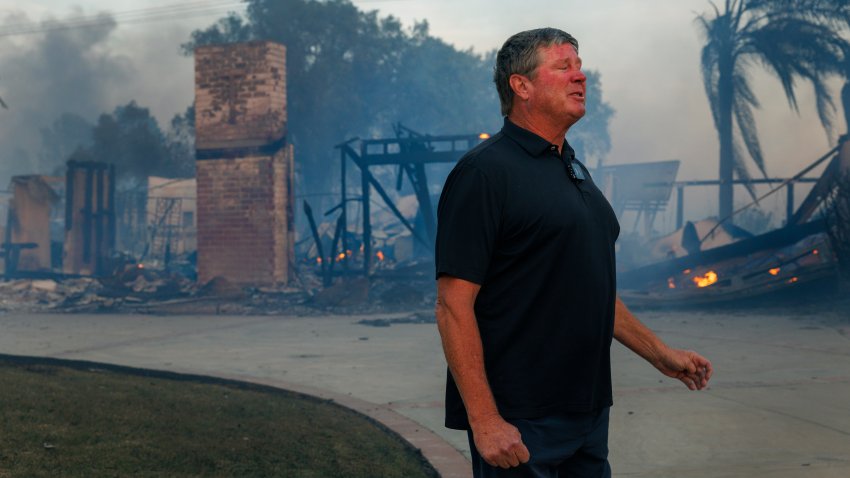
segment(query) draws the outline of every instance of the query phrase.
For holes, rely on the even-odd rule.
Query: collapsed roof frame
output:
[[[417,241],[433,252],[436,235],[436,215],[431,202],[425,165],[439,163],[455,163],[469,150],[488,136],[475,134],[434,136],[420,134],[398,123],[394,127],[397,138],[364,140],[354,138],[335,146],[340,152],[340,166],[341,196],[339,204],[324,214],[329,215],[337,209],[341,211],[330,257],[335,257],[337,242],[341,239],[341,250],[346,252],[348,243],[348,230],[347,203],[353,201],[360,202],[362,209],[363,252],[364,260],[362,274],[368,276],[371,265],[371,255],[372,229],[370,213],[370,195],[373,188],[392,212]],[[425,238],[421,235],[399,210],[384,188],[370,171],[371,166],[399,166],[396,189],[400,189],[405,174],[411,184],[418,202],[418,208],[425,224]],[[360,195],[350,196],[347,190],[347,159],[351,160],[361,172]],[[352,146],[359,141],[359,150]],[[333,266],[332,260],[329,267]]]

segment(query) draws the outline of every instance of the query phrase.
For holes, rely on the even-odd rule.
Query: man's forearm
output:
[[[666,346],[653,332],[642,323],[631,313],[623,302],[617,296],[616,303],[615,316],[614,337],[625,346],[652,364],[657,366],[660,359],[660,354]]]
[[[480,286],[465,280],[442,276],[438,281],[437,289],[436,318],[447,362],[466,409],[476,448],[486,463],[504,468],[517,466],[528,461],[530,454],[523,442],[519,430],[501,417],[486,376],[482,342],[474,312],[474,305]]]
[[[485,373],[482,343],[472,308],[457,304],[446,303],[446,298],[438,298],[436,310],[436,319],[448,365],[466,407],[470,423],[499,414]]]

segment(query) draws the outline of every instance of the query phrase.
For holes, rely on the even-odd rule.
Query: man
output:
[[[446,426],[468,430],[475,476],[610,477],[607,457],[608,409],[612,405],[610,347],[613,336],[667,375],[681,380],[691,389],[704,389],[712,373],[710,362],[694,352],[671,349],[639,322],[616,296],[614,243],[620,231],[616,216],[564,138],[567,130],[585,114],[585,80],[575,38],[560,30],[547,28],[518,33],[507,40],[497,56],[494,78],[505,118],[503,130],[466,154],[449,175],[439,205],[436,256],[438,297],[435,311],[449,370],[446,397]]]

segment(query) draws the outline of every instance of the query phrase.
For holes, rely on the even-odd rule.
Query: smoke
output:
[[[43,153],[42,130],[49,127],[62,115],[68,113],[93,122],[100,113],[113,109],[108,93],[133,77],[134,69],[128,58],[111,53],[106,44],[117,25],[110,13],[100,13],[97,17],[97,26],[82,28],[67,28],[84,15],[81,9],[62,19],[50,18],[37,22],[21,14],[8,15],[2,22],[3,31],[19,30],[23,28],[38,28],[44,32],[35,34],[0,37],[0,95],[8,105],[8,109],[0,111],[0,187],[7,185],[11,174],[51,173],[68,158]],[[87,143],[91,138],[80,137],[80,144]]]

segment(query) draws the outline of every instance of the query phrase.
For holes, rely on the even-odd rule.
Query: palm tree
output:
[[[839,33],[850,24],[850,3],[845,0],[726,0],[722,11],[712,1],[713,17],[708,14],[699,15],[696,20],[706,41],[701,54],[703,81],[720,141],[720,157],[719,172],[720,182],[719,212],[721,219],[731,215],[733,210],[733,178],[750,179],[740,142],[744,145],[749,156],[766,177],[765,165],[752,112],[760,105],[749,83],[749,69],[757,64],[777,77],[781,83],[790,107],[799,112],[795,91],[798,80],[808,81],[813,86],[819,118],[826,131],[830,133],[835,107],[824,80],[839,70],[850,46]]]

